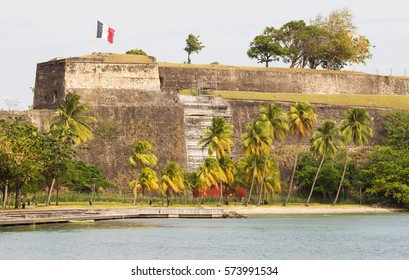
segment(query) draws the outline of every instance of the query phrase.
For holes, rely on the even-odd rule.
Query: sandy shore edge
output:
[[[232,211],[242,215],[263,214],[289,214],[293,215],[302,214],[375,214],[386,213],[403,212],[407,211],[406,209],[392,208],[386,208],[366,206],[354,206],[350,207],[346,206],[312,206],[314,207],[296,206],[297,207],[289,206],[285,207],[281,206],[274,207],[252,206],[247,207],[243,206],[244,207],[231,207],[226,209],[227,212]]]

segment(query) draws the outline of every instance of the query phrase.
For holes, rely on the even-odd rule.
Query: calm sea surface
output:
[[[105,221],[88,224],[59,224],[12,227],[0,227],[0,259],[38,259],[42,260],[63,259],[86,259],[90,260],[99,259],[111,260],[120,259],[260,259],[302,260],[307,259],[330,260],[352,260],[356,259],[369,260],[381,259],[388,260],[402,259],[409,260],[409,214],[396,213],[380,215],[263,215],[251,216],[247,219],[211,219],[205,220],[183,219],[144,219]]]

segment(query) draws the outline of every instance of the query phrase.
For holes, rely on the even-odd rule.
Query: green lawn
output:
[[[236,91],[218,91],[214,93],[228,99],[247,99],[256,100],[279,101],[299,102],[304,101],[315,103],[341,105],[354,106],[379,107],[401,109],[409,110],[409,96],[397,95],[371,95],[359,94],[349,95],[339,94],[335,95],[313,94],[279,93],[246,92]]]

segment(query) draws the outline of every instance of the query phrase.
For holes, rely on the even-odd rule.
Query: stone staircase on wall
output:
[[[203,131],[210,126],[213,118],[216,117],[225,118],[230,125],[232,122],[232,115],[230,106],[223,98],[211,95],[192,96],[186,95],[178,95],[183,105],[184,109],[185,139],[186,143],[187,159],[189,173],[190,172],[194,171],[203,161],[206,156],[207,158],[207,149],[202,151],[202,147],[197,144],[204,135]]]

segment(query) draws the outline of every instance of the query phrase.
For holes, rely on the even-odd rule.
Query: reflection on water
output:
[[[0,259],[409,259],[409,232],[409,214],[389,214],[383,215],[252,215],[247,219],[232,220],[218,219],[143,219],[102,221],[93,223],[73,223],[10,227],[0,228]]]

